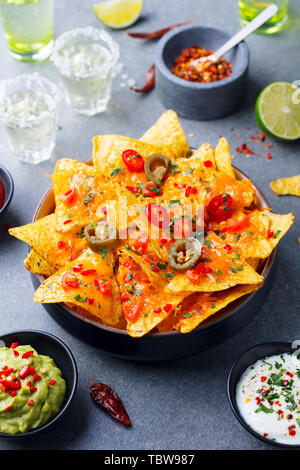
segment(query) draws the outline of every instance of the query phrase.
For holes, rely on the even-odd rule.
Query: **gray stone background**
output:
[[[45,173],[51,173],[56,159],[62,156],[84,159],[91,155],[92,149],[91,139],[95,134],[116,133],[138,138],[164,111],[154,91],[142,97],[119,85],[122,79],[116,77],[113,88],[113,97],[106,113],[91,118],[76,115],[63,104],[60,115],[56,154],[49,162],[34,166],[18,162],[8,149],[2,126],[0,128],[0,160],[12,173],[15,183],[15,193],[9,210],[0,221],[0,334],[14,329],[35,328],[54,333],[70,346],[76,358],[79,370],[79,386],[75,402],[67,420],[52,431],[24,443],[0,440],[0,449],[246,449],[267,449],[271,448],[248,434],[238,423],[230,410],[226,395],[226,379],[232,363],[250,346],[264,341],[300,339],[299,277],[300,267],[300,245],[296,242],[300,234],[300,200],[294,197],[277,198],[269,189],[269,182],[279,177],[299,174],[300,144],[273,141],[272,160],[266,160],[264,149],[262,158],[237,155],[235,164],[259,185],[269,200],[274,212],[285,213],[293,210],[296,216],[295,224],[281,244],[278,255],[278,268],[275,283],[268,299],[251,324],[234,337],[217,348],[197,356],[172,362],[147,365],[127,362],[104,355],[101,350],[87,345],[71,336],[54,322],[41,305],[35,305],[32,300],[33,290],[29,275],[22,265],[27,253],[27,246],[3,233],[2,226],[6,221],[13,226],[29,223],[38,202],[50,183]],[[300,0],[291,0],[289,27],[280,34],[269,37],[254,35],[247,40],[251,55],[248,98],[244,106],[236,113],[226,118],[208,122],[182,121],[185,132],[195,134],[189,143],[195,147],[208,140],[215,146],[220,135],[227,137],[233,149],[257,131],[254,115],[254,104],[259,91],[268,84],[277,80],[290,81],[300,78],[299,36],[300,32]],[[238,4],[237,0],[145,0],[143,15],[135,30],[150,30],[191,19],[202,23],[223,25],[236,31],[240,28]],[[154,61],[155,43],[135,40],[126,36],[123,31],[111,32],[115,40],[120,44],[121,60],[125,66],[123,72],[136,79],[138,84],[143,82],[145,72]],[[123,399],[133,423],[132,429],[124,429],[99,410],[95,409],[89,398],[88,386],[91,379],[110,384]],[[93,0],[56,0],[54,37],[74,27],[91,25],[101,27],[92,10]],[[18,63],[9,57],[2,31],[0,37],[0,78],[13,77],[21,73],[37,71],[54,81],[58,80],[57,73],[49,62],[36,65]],[[260,152],[261,148],[249,141],[249,146]],[[238,142],[233,137],[237,135],[243,139]]]

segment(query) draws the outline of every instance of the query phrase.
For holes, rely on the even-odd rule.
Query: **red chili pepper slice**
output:
[[[78,264],[80,265],[75,266],[72,268],[74,272],[78,273],[82,271],[83,267],[83,266],[82,264]]]
[[[29,351],[25,352],[22,356],[22,358],[26,358],[31,357],[34,355],[34,351],[30,350],[32,351]]]
[[[17,390],[21,388],[21,382],[18,380],[16,379],[12,381],[2,380],[1,379],[0,383],[4,389],[3,391],[10,390]]]
[[[146,205],[145,212],[149,221],[153,224],[160,228],[166,228],[169,226],[170,222],[170,216],[166,209],[159,205],[154,203],[153,203]]]
[[[87,270],[81,271],[80,275],[81,274],[83,276],[88,276],[96,273],[98,272],[94,269],[89,269]]]
[[[54,385],[56,384],[56,380],[52,379],[49,381],[49,385],[53,386]]]
[[[207,206],[207,212],[210,218],[216,221],[221,221],[230,218],[232,211],[233,199],[229,194],[225,193],[216,196],[210,200]]]
[[[130,90],[140,93],[145,92],[147,92],[153,89],[155,85],[155,65],[153,64],[149,69],[147,72],[144,86],[138,89],[139,88],[130,87]]]
[[[124,162],[129,170],[129,171],[134,172],[140,172],[144,170],[144,160],[138,152],[128,149],[130,150],[126,150],[122,153],[122,157]]]
[[[24,366],[19,372],[19,376],[22,380],[23,379],[30,375],[34,375],[35,373],[35,367],[33,366]]]
[[[73,289],[75,289],[79,287],[79,284],[76,278],[72,273],[68,272],[67,272],[62,276],[61,280],[61,284],[64,290],[67,291]]]
[[[112,287],[110,282],[100,279],[95,279],[94,282],[95,287],[98,288],[102,295],[111,295],[111,293]]]
[[[19,356],[19,352],[15,350],[13,351],[14,357],[18,357]]]
[[[30,399],[27,404],[29,405],[27,406],[33,406],[34,402],[32,399]]]
[[[19,346],[19,342],[13,342],[10,347],[12,349],[14,349]]]
[[[101,383],[97,383],[92,381],[90,384],[90,395],[97,405],[101,406],[109,415],[118,421],[125,426],[130,426],[130,419],[122,402],[118,395],[114,391],[111,387]]]
[[[57,242],[57,246],[60,250],[61,249],[65,248],[66,244],[64,241],[61,241]]]

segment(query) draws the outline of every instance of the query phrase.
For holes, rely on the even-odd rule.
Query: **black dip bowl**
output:
[[[18,342],[22,345],[31,345],[39,354],[46,355],[52,358],[57,366],[62,371],[62,375],[66,382],[67,388],[65,400],[63,405],[59,413],[43,426],[25,433],[13,434],[8,434],[0,432],[0,438],[20,439],[35,436],[57,423],[65,414],[68,410],[74,398],[77,386],[78,374],[75,360],[70,350],[63,342],[53,335],[45,332],[34,330],[23,330],[21,331],[14,331],[0,336],[0,347],[9,347],[14,342]]]
[[[291,353],[295,352],[299,345],[293,348],[292,346],[292,342],[267,342],[255,346],[245,352],[233,365],[229,373],[227,385],[227,393],[229,402],[232,410],[235,416],[242,426],[250,433],[257,438],[266,443],[280,447],[292,449],[300,449],[300,445],[292,445],[280,443],[262,436],[251,428],[241,415],[236,402],[236,388],[240,378],[243,373],[247,368],[258,360],[263,359],[268,356],[278,355],[284,353]]]
[[[156,82],[155,87],[159,98],[166,107],[174,110],[182,117],[194,120],[209,120],[219,118],[234,112],[242,103],[246,93],[249,58],[249,51],[246,43],[242,42],[224,56],[232,65],[232,75],[216,82],[206,83],[193,82],[182,79],[173,74],[171,70],[175,60],[181,53],[182,49],[194,46],[200,46],[210,50],[215,51],[229,39],[234,34],[220,27],[193,24],[174,29],[168,33],[159,41],[156,58]]]
[[[14,189],[14,185],[12,177],[8,170],[2,165],[0,163],[0,180],[3,182],[5,194],[4,203],[2,207],[0,207],[0,216],[3,215],[11,201],[13,195]]]

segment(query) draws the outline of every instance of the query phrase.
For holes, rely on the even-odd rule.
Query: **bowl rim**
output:
[[[256,350],[259,350],[263,347],[270,346],[277,346],[282,348],[282,352],[287,352],[288,349],[291,349],[291,342],[283,341],[270,341],[268,342],[260,343],[253,346],[246,350],[233,364],[229,372],[226,386],[227,396],[231,409],[234,415],[239,422],[243,427],[246,430],[255,437],[260,440],[270,445],[283,448],[296,449],[300,449],[300,444],[287,444],[274,441],[265,437],[261,435],[257,432],[245,421],[240,412],[237,406],[236,399],[236,395],[231,393],[231,386],[233,385],[234,391],[235,393],[237,384],[233,384],[233,380],[232,376],[235,368],[239,366],[240,361],[246,356],[250,353]],[[260,358],[261,359],[265,358],[267,354],[263,354]],[[242,373],[238,376],[241,377]],[[250,363],[248,367],[251,365]]]
[[[41,330],[27,329],[20,330],[15,330],[0,334],[0,341],[4,336],[13,335],[21,335],[24,333],[28,333],[37,334],[47,340],[50,338],[56,343],[58,343],[62,348],[71,361],[73,373],[73,382],[70,388],[70,394],[69,398],[65,401],[61,409],[57,415],[56,415],[49,421],[42,426],[27,432],[23,433],[11,434],[0,432],[0,438],[17,439],[28,437],[35,435],[47,429],[59,420],[60,420],[65,413],[69,408],[75,396],[77,388],[78,382],[78,370],[76,362],[72,352],[68,346],[60,339],[56,336],[51,333],[46,332]]]
[[[245,41],[241,41],[234,49],[238,48],[243,52],[245,59],[244,64],[238,74],[233,71],[230,76],[218,81],[207,83],[201,83],[185,80],[172,73],[168,66],[167,66],[163,57],[164,50],[170,40],[171,40],[176,36],[183,32],[195,29],[201,29],[206,30],[210,29],[227,34],[229,35],[228,40],[234,33],[234,31],[214,24],[208,25],[197,23],[184,25],[170,31],[161,38],[157,44],[156,57],[156,65],[160,72],[170,81],[184,88],[189,88],[200,91],[216,89],[226,85],[232,83],[241,77],[246,71],[249,65],[249,49],[247,44]]]
[[[205,321],[206,324],[201,324],[188,334],[194,334],[201,329],[202,330],[207,330],[214,327],[219,323],[227,319],[245,305],[252,300],[259,290],[243,296],[235,301],[234,302],[235,306],[228,306],[224,308],[228,310],[225,318],[214,315]],[[80,320],[90,325],[105,331],[123,336],[129,337],[127,330],[123,330],[112,326],[104,325],[90,318],[84,317],[62,303],[57,304],[61,308],[62,308],[78,320]],[[277,246],[266,259],[262,260],[265,263],[261,269],[261,275],[266,279],[270,273],[277,253]],[[151,338],[151,340],[167,336],[182,335],[181,331],[174,330],[166,332],[160,332],[152,333],[150,332],[139,340],[147,341],[147,339]],[[53,186],[50,186],[46,192],[43,195],[34,213],[32,222],[34,222],[40,218],[39,214],[46,200],[53,191]],[[270,204],[258,186],[251,180],[251,182],[259,195],[265,207],[270,207]],[[232,165],[236,174],[243,179],[249,179],[247,175],[236,167]],[[46,279],[41,274],[33,274],[31,275],[36,276],[40,284]],[[90,164],[92,163],[92,159],[83,160],[83,163]],[[237,301],[239,305],[235,305]],[[32,249],[29,246],[29,251]]]
[[[1,177],[1,173],[3,172],[7,178],[8,184],[8,188],[9,190],[7,195],[6,196],[5,201],[3,205],[0,209],[0,215],[4,212],[10,203],[14,192],[14,182],[11,173],[6,169],[8,168],[4,167],[0,162],[0,178],[3,182],[4,183],[3,179]]]

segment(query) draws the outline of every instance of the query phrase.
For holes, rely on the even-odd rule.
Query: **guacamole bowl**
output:
[[[0,437],[3,438],[17,439],[29,437],[33,437],[49,428],[58,422],[65,414],[68,410],[74,398],[77,386],[78,374],[75,360],[69,348],[59,339],[53,335],[45,332],[34,330],[24,330],[20,331],[13,331],[0,336],[0,348],[8,347],[9,348],[14,347],[13,343],[19,343],[19,347],[29,345],[38,352],[38,357],[47,356],[51,358],[62,373],[62,376],[66,384],[66,393],[62,404],[58,412],[44,424],[34,429],[24,432],[12,434],[0,432]],[[39,382],[43,386],[43,379],[38,375],[35,377],[28,376],[28,382],[31,379],[30,385],[38,387]],[[35,393],[28,395],[28,406],[34,406]],[[48,371],[46,380],[47,386],[58,385],[55,380],[48,381]],[[23,379],[21,373],[27,366],[19,370],[19,377]],[[40,373],[39,370],[34,370],[35,374]],[[48,360],[47,365],[49,371],[50,365]],[[14,349],[17,357],[18,357],[17,349]],[[49,393],[47,400],[50,405]]]

